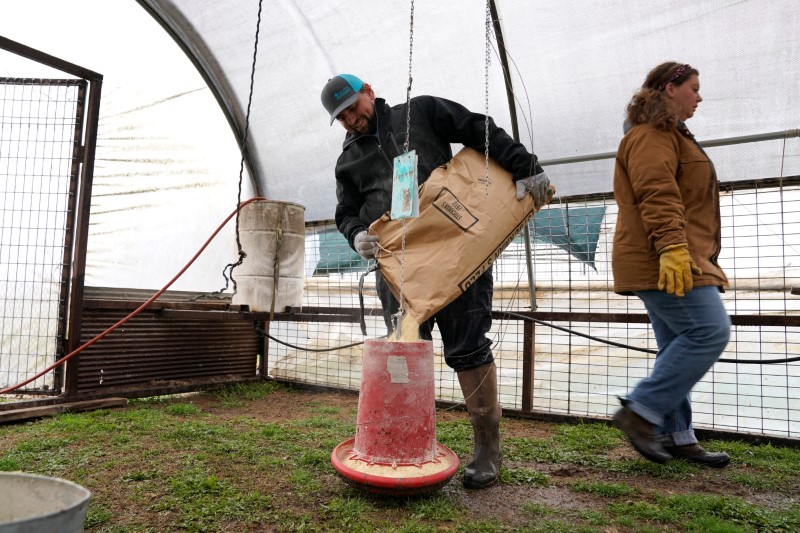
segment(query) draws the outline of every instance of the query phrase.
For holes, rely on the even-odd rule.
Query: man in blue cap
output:
[[[328,80],[322,91],[321,100],[332,122],[337,121],[348,131],[335,169],[337,202],[335,220],[338,228],[355,251],[365,259],[372,259],[378,250],[379,236],[368,234],[369,225],[391,209],[394,158],[404,153],[408,114],[407,103],[392,107],[376,96],[371,86],[352,74],[340,74]],[[498,401],[496,368],[487,334],[491,326],[493,278],[490,268],[458,298],[420,326],[420,337],[430,340],[434,322],[438,325],[444,347],[445,362],[456,371],[468,409],[474,432],[474,459],[465,467],[463,481],[464,487],[479,489],[491,486],[498,479],[502,457],[499,439],[499,427],[502,410]],[[434,169],[452,160],[451,143],[457,143],[485,152],[487,118],[447,99],[430,96],[417,96],[410,100],[410,139],[408,150],[416,150],[418,177],[421,186]],[[534,156],[488,118],[489,155],[514,177],[518,200],[531,193],[537,210],[549,200],[549,180]],[[391,316],[397,312],[399,304],[378,271],[376,275],[377,290],[383,309],[385,322],[391,333]]]

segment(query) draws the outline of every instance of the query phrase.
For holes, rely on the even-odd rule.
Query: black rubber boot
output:
[[[672,458],[672,457],[655,437],[653,425],[627,407],[623,407],[616,412],[613,418],[615,425],[625,433],[633,447],[643,456],[649,460],[661,464],[665,463]]]
[[[499,426],[502,412],[498,399],[496,366],[493,362],[479,367],[457,373],[468,410],[474,434],[474,448],[473,459],[465,468],[463,478],[463,487],[471,489],[483,489],[492,485],[498,480],[502,459],[500,444]]]

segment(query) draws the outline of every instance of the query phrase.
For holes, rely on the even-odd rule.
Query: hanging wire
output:
[[[489,69],[491,61],[491,51],[492,47],[491,42],[492,28],[491,5],[491,0],[487,0],[485,11],[485,54],[484,77],[485,107],[484,111],[485,143],[485,174],[483,180],[485,188],[485,198],[488,198],[489,194],[489,124]]]
[[[263,0],[259,0],[254,45],[250,75],[250,84],[245,119],[244,129],[242,134],[240,167],[238,179],[237,204],[237,209],[235,221],[235,236],[238,253],[238,260],[234,263],[227,264],[222,270],[222,274],[225,279],[225,286],[211,295],[217,295],[227,290],[229,286],[229,282],[233,284],[233,293],[236,294],[237,290],[237,283],[233,275],[233,270],[240,265],[247,256],[241,244],[239,227],[240,223],[241,201],[244,166],[248,153],[247,144],[249,133],[249,126],[251,107],[254,90],[254,80],[257,63],[257,57],[262,11],[262,4]],[[225,273],[228,271],[229,275]]]
[[[535,154],[535,150],[533,134],[533,121],[531,103],[529,94],[523,78],[517,65],[507,47],[505,47],[505,55],[513,66],[521,83],[526,105],[523,106],[523,102],[517,95],[512,85],[511,90],[514,100],[519,107],[524,107],[528,112],[521,114],[525,124],[525,128],[527,132],[528,140],[531,146],[531,152]],[[492,43],[492,47],[496,58],[500,59],[499,52]],[[534,165],[531,159],[531,165],[530,172],[532,175]],[[510,79],[510,72],[503,73]]]
[[[491,63],[492,38],[493,34],[493,21],[491,11],[491,0],[486,0],[484,24],[485,28],[485,40],[484,44],[485,50],[484,61],[484,138],[485,174],[483,178],[484,190],[484,197],[488,200],[490,179],[489,174],[489,162],[490,156],[489,152],[490,140],[489,129],[490,123],[489,106],[489,71]],[[493,344],[493,349],[501,345],[505,337],[506,331],[505,327],[501,322],[501,326],[497,333],[492,340]]]
[[[402,221],[401,244],[400,269],[400,281],[398,305],[398,311],[393,317],[394,327],[395,331],[398,331],[398,336],[401,329],[402,317],[404,313],[404,272],[405,260],[406,238],[407,220],[405,217]]]
[[[490,140],[489,135],[489,125],[490,121],[489,108],[489,71],[491,64],[491,53],[494,48],[492,38],[496,38],[494,31],[494,21],[492,15],[492,0],[487,0],[485,8],[485,20],[484,18],[485,33],[484,96],[485,110],[484,117],[485,139],[485,174],[483,178],[485,189],[485,198],[489,198],[489,160],[490,156],[489,151]],[[507,328],[505,324],[501,322],[501,325],[496,334],[492,336],[492,348],[494,349],[501,345],[507,333]],[[515,289],[515,293],[519,289],[520,283],[519,278]],[[510,300],[507,305],[511,306]],[[500,61],[501,66],[504,64]]]

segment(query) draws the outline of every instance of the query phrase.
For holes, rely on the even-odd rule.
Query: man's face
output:
[[[368,84],[364,84],[364,87],[359,91],[357,101],[349,107],[343,110],[337,117],[338,122],[349,132],[355,134],[364,134],[370,132],[375,111],[374,108],[374,93]]]

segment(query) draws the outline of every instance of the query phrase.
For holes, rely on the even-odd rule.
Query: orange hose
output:
[[[151,304],[167,290],[197,259],[221,230],[245,205],[258,200],[266,200],[265,198],[259,197],[254,197],[240,204],[238,208],[231,213],[217,228],[185,266],[161,289],[139,307],[121,320],[57,361],[42,371],[30,378],[14,385],[0,390],[0,394],[7,394],[41,377],[73,357],[85,349],[94,344],[125,323],[137,315]]]

